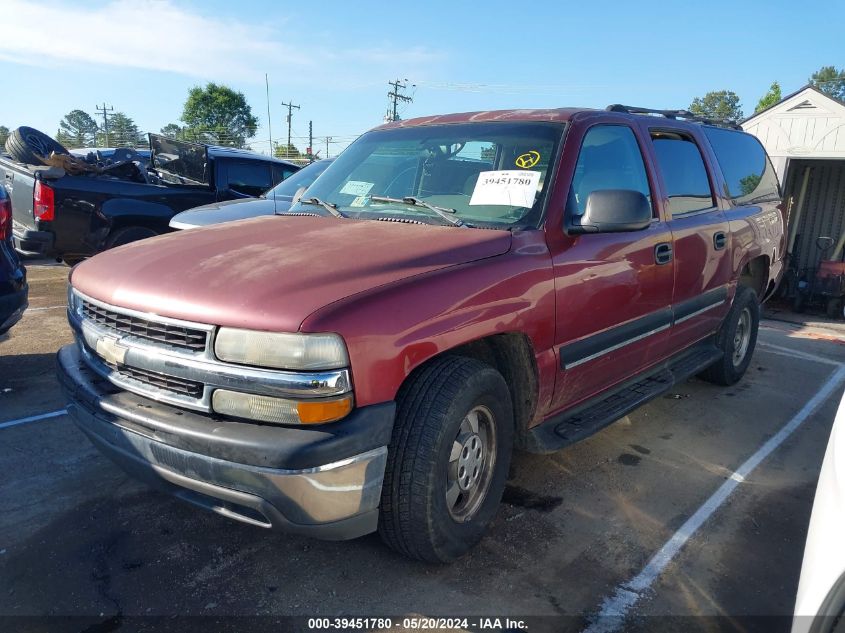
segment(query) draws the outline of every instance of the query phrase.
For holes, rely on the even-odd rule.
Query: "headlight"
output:
[[[343,340],[339,335],[330,333],[312,334],[263,332],[229,328],[220,328],[215,338],[215,354],[220,360],[254,366],[294,370],[319,370],[338,369],[348,367],[349,363],[347,351]]]

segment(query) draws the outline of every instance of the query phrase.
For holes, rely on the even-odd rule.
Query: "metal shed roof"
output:
[[[808,85],[786,97],[776,104],[742,122],[743,129],[757,137],[764,145],[782,179],[788,158],[813,159],[845,159],[845,104]]]

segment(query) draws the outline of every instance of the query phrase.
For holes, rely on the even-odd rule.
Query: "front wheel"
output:
[[[490,366],[471,358],[452,356],[437,359],[414,374],[400,390],[396,421],[389,449],[381,502],[379,533],[387,545],[406,556],[429,562],[449,562],[464,554],[480,540],[496,512],[505,486],[513,444],[514,423],[510,393],[502,376]]]
[[[739,285],[733,304],[716,337],[716,345],[723,353],[723,357],[699,376],[710,382],[726,386],[733,385],[741,379],[750,363],[756,343],[759,325],[760,306],[756,294],[751,288]]]

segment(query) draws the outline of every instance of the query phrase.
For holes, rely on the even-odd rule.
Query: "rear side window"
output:
[[[270,189],[273,184],[271,180],[271,171],[269,165],[257,162],[249,163],[231,162],[228,166],[228,187],[233,190],[247,195],[258,196]]]
[[[738,205],[751,204],[770,201],[777,201],[780,197],[778,180],[773,167],[760,142],[752,136],[742,132],[724,129],[705,127],[704,131],[714,151],[726,183],[727,195]]]
[[[651,135],[659,168],[662,174],[669,200],[669,209],[672,216],[676,216],[712,208],[715,204],[706,168],[700,150],[693,139],[677,132],[652,130]]]
[[[632,130],[626,126],[612,125],[598,125],[589,129],[583,140],[568,199],[567,212],[573,216],[581,216],[585,211],[588,197],[593,191],[621,189],[639,191],[651,200],[647,175],[640,149]]]
[[[273,166],[273,184],[275,185],[282,181],[287,179],[291,176],[300,170],[284,165],[286,166]]]

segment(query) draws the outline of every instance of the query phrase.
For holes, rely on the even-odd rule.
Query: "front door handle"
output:
[[[655,262],[659,265],[663,265],[668,263],[672,260],[673,252],[671,243],[665,242],[656,245],[654,251]]]
[[[714,250],[721,250],[726,247],[727,239],[726,233],[722,231],[719,231],[714,234],[713,238]]]

